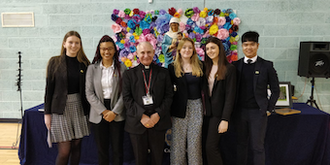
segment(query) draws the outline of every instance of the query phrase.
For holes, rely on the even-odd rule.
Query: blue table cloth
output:
[[[330,165],[330,115],[324,112],[303,103],[293,103],[293,109],[301,110],[300,114],[284,116],[276,114],[269,115],[265,142],[266,158],[266,165]],[[54,144],[52,148],[48,148],[46,140],[47,130],[44,123],[43,113],[37,110],[43,108],[43,103],[38,106],[28,109],[24,113],[19,150],[19,157],[21,165],[50,165],[54,164],[57,153],[57,148]],[[235,131],[231,127],[221,140],[221,145],[224,164],[229,165],[235,165],[236,150]],[[94,141],[93,133],[89,136],[84,138],[82,142],[81,165],[97,165],[97,152],[96,145]],[[124,159],[125,165],[134,165],[134,157],[128,134],[126,132],[124,138]],[[165,152],[163,165],[169,165],[169,154]]]

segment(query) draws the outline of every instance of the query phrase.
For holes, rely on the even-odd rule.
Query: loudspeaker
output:
[[[299,59],[298,70],[298,74],[299,76],[310,77],[314,77],[329,78],[330,76],[330,42],[300,42]]]

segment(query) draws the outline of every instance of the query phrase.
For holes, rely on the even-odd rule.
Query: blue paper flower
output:
[[[230,29],[232,25],[231,26],[230,22],[228,22],[222,27],[228,30]]]
[[[149,27],[149,23],[147,23],[147,22],[143,20],[144,21],[142,21],[138,24],[140,24],[140,27],[142,30],[150,28]]]
[[[229,14],[230,19],[233,19],[237,17],[235,13],[234,12]]]
[[[125,48],[124,47],[124,44],[120,43],[121,42],[116,42],[116,45],[121,49]]]
[[[136,47],[132,45],[130,47],[130,52],[132,53],[136,52]]]
[[[200,34],[204,34],[204,31],[200,28],[197,26],[195,26],[194,30],[195,32]]]
[[[189,18],[187,21],[187,25],[191,26],[195,23],[194,22],[193,20]]]
[[[133,35],[129,37],[129,42],[134,43],[135,43],[135,37]]]
[[[132,29],[136,28],[135,27],[135,24],[133,20],[129,20],[127,23],[127,26]]]

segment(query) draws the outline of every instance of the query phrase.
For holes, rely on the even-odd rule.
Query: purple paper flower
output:
[[[133,15],[132,19],[137,23],[139,23],[141,18],[140,19],[140,15],[134,14],[136,15]]]
[[[127,56],[130,52],[126,49],[122,49],[120,52],[119,56],[120,58],[124,57],[128,57]]]
[[[161,9],[159,12],[160,15],[163,15],[167,13],[165,10]]]
[[[157,37],[157,41],[160,42],[162,42],[164,37],[163,35],[158,35]]]
[[[232,37],[236,37],[237,35],[237,33],[235,32],[233,32],[231,33]]]
[[[112,13],[111,18],[114,22],[117,20],[118,16],[114,14],[113,15]]]
[[[119,11],[118,9],[114,9],[113,12],[113,14],[118,15]]]
[[[127,20],[131,19],[131,17],[130,16],[126,14],[124,18]]]
[[[198,7],[193,7],[194,14],[195,13],[200,13],[200,11]]]
[[[146,35],[150,33],[150,30],[148,29],[144,29],[143,32],[144,35]]]
[[[195,38],[195,33],[191,32],[193,33],[189,33],[188,37],[189,35],[189,39],[190,37],[191,39]]]
[[[124,46],[125,48],[129,48],[130,47],[130,43],[129,42],[125,42]]]
[[[144,18],[146,14],[144,11],[141,11],[139,12],[140,18]]]
[[[195,35],[196,39],[197,42],[201,42],[202,38],[202,35],[201,34],[197,34]]]

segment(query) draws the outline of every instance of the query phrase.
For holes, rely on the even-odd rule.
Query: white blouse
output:
[[[112,90],[112,82],[114,70],[114,66],[113,62],[111,66],[107,68],[103,66],[102,61],[100,63],[100,67],[102,70],[102,75],[101,82],[103,93],[104,99],[109,99],[111,98]]]

